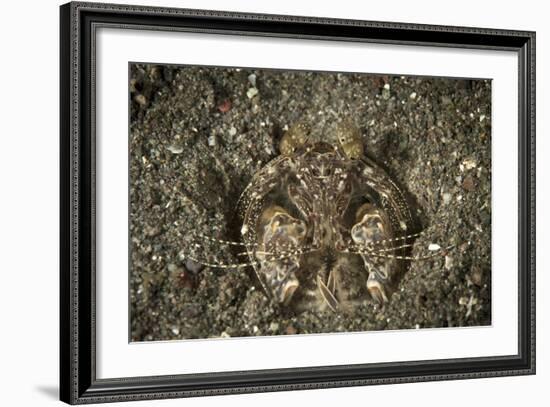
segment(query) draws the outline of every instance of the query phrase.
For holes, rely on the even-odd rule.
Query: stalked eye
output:
[[[344,153],[349,159],[359,159],[363,154],[363,148],[360,131],[348,120],[339,124],[336,130],[337,138]]]
[[[310,130],[308,126],[303,123],[299,123],[292,126],[283,136],[280,143],[279,148],[281,154],[286,155],[292,154],[296,152],[298,148],[303,146],[307,143],[309,135]]]

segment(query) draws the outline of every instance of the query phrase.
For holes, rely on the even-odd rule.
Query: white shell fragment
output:
[[[446,257],[445,255],[445,269],[447,270],[451,270],[453,268],[454,262],[453,258],[452,257],[447,255]]]
[[[462,164],[466,170],[469,170],[477,167],[477,163],[475,159],[471,158],[468,158],[463,160]]]
[[[247,96],[250,100],[258,94],[258,89],[254,87],[252,87],[248,89],[247,94]]]
[[[183,147],[178,145],[171,145],[166,148],[172,153],[175,154],[179,154],[183,152]]]
[[[434,243],[430,243],[428,247],[428,250],[431,251],[436,251],[441,249],[441,246],[437,244]]]
[[[254,87],[256,86],[256,76],[255,74],[251,74],[248,76],[248,80],[250,84]]]

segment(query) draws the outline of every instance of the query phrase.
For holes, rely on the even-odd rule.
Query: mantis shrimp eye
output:
[[[280,142],[279,147],[281,154],[286,155],[290,155],[294,153],[297,149],[303,146],[307,143],[309,136],[310,130],[309,126],[308,126],[303,123],[299,123],[292,126],[283,136]]]
[[[361,139],[361,135],[358,129],[354,126],[348,121],[345,121],[340,124],[336,130],[336,136],[339,142],[341,148],[348,159],[358,159],[363,156],[363,144]]]

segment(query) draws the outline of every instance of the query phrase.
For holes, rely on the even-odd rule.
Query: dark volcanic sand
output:
[[[325,74],[260,70],[140,65],[131,65],[130,80],[131,113],[130,136],[130,269],[131,341],[142,341],[214,337],[291,334],[487,325],[491,323],[491,264],[490,255],[491,199],[490,192],[491,160],[491,85],[489,80],[463,80],[354,74]],[[234,213],[237,199],[255,172],[278,154],[277,143],[286,127],[301,119],[309,122],[317,139],[328,138],[337,120],[350,117],[363,132],[365,150],[389,172],[417,201],[425,230],[413,249],[414,256],[425,252],[429,244],[457,245],[448,255],[421,262],[413,262],[389,304],[382,308],[367,300],[350,315],[310,312],[298,314],[273,306],[262,291],[251,269],[227,270],[199,267],[181,256],[193,242],[192,232],[234,241],[238,236]],[[234,252],[203,240],[201,252],[217,262],[236,263]]]

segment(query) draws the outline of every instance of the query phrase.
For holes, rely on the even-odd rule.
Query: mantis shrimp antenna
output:
[[[264,255],[270,255],[274,257],[272,258],[260,261],[255,261],[240,263],[232,263],[228,264],[222,263],[213,263],[199,259],[191,255],[183,254],[183,257],[197,263],[207,267],[223,269],[237,269],[256,266],[261,264],[266,261],[274,261],[281,260],[293,257],[299,255],[308,254],[313,252],[316,250],[296,250],[294,251],[277,253],[265,252],[252,252],[257,253]],[[237,255],[243,255],[249,253],[240,253]]]
[[[403,260],[418,261],[422,261],[427,260],[444,255],[448,251],[456,246],[452,245],[447,247],[440,249],[435,253],[427,255],[417,256],[405,256],[381,253],[377,251],[367,249],[367,248],[359,250],[347,250],[343,252],[347,253],[371,255],[374,257],[377,257],[391,259]]]

